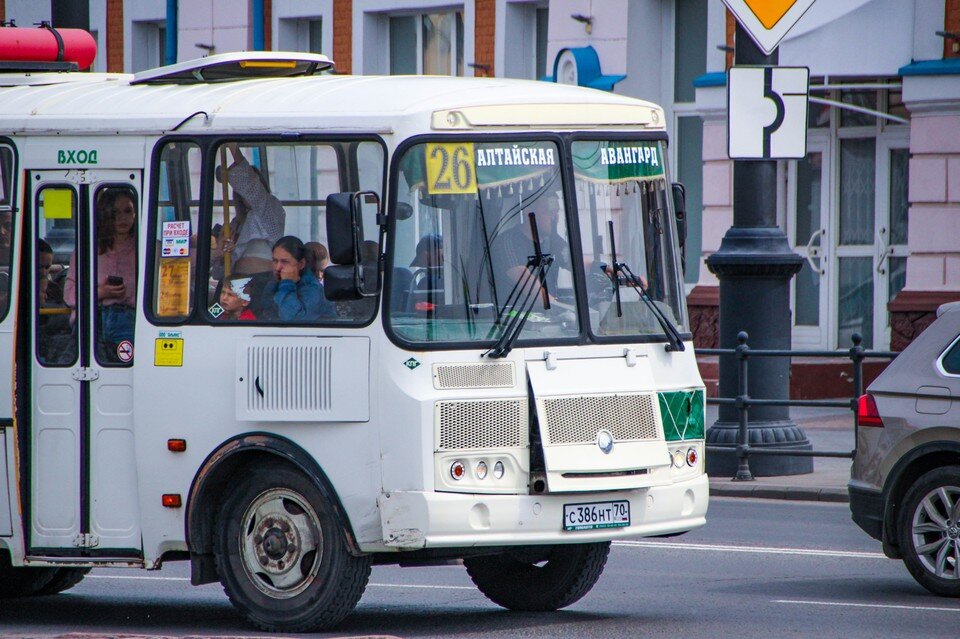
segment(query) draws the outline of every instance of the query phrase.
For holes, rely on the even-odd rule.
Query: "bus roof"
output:
[[[664,130],[663,110],[651,103],[597,90],[545,82],[491,78],[458,78],[435,76],[345,76],[335,75],[241,80],[221,83],[195,84],[130,84],[134,76],[122,74],[8,74],[0,76],[0,128],[11,134],[109,134],[128,133],[159,134],[177,129],[184,133],[212,133],[242,129],[249,132],[301,132],[366,131],[385,133],[400,129],[426,131],[517,130],[542,130],[588,128]]]

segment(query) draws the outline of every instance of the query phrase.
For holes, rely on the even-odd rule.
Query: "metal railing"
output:
[[[785,350],[753,350],[747,345],[748,334],[742,331],[737,335],[738,346],[731,349],[696,349],[697,355],[734,355],[738,363],[738,393],[736,397],[707,398],[707,404],[736,406],[738,413],[738,432],[736,450],[739,465],[733,481],[750,481],[754,479],[749,466],[750,455],[823,457],[834,458],[855,458],[858,427],[856,416],[858,399],[863,393],[863,361],[868,358],[893,359],[900,353],[887,351],[867,351],[861,346],[862,337],[856,333],[852,335],[853,346],[847,351]],[[832,408],[848,408],[853,412],[854,430],[854,448],[851,452],[802,450],[751,447],[748,440],[749,410],[750,406],[794,406]],[[780,357],[843,358],[851,360],[852,371],[853,397],[849,400],[838,399],[822,400],[764,399],[752,398],[749,394],[749,360],[753,357]],[[730,446],[706,445],[707,452],[730,451]]]

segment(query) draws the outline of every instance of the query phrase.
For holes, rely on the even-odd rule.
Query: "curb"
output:
[[[842,503],[849,503],[849,496],[847,488],[823,487],[783,486],[764,484],[756,481],[748,482],[734,482],[730,480],[722,480],[710,479],[710,496],[738,497],[806,501],[812,501]]]

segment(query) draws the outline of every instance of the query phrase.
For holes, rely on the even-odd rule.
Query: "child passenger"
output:
[[[268,283],[264,290],[264,294],[272,303],[272,310],[280,321],[310,321],[334,316],[334,306],[324,297],[323,288],[315,275],[307,266],[306,248],[301,240],[294,236],[283,236],[274,244],[272,254],[274,281]]]
[[[224,281],[219,300],[220,306],[225,310],[219,319],[248,321],[257,320],[256,316],[249,307],[252,299],[251,292],[252,277],[235,277]]]

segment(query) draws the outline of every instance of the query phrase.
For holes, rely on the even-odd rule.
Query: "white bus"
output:
[[[655,104],[592,90],[540,82],[434,77],[352,77],[317,73],[331,64],[323,56],[279,53],[227,54],[131,75],[33,72],[0,74],[0,360],[0,390],[13,401],[0,405],[0,596],[51,594],[76,585],[93,566],[159,569],[167,561],[190,560],[193,585],[220,581],[230,599],[252,623],[271,632],[330,628],[356,607],[374,564],[427,565],[460,560],[479,589],[495,603],[512,610],[556,610],[587,594],[604,569],[612,539],[681,534],[705,524],[709,486],[704,471],[704,390],[693,353],[680,268],[682,187],[670,184],[664,114]]]

